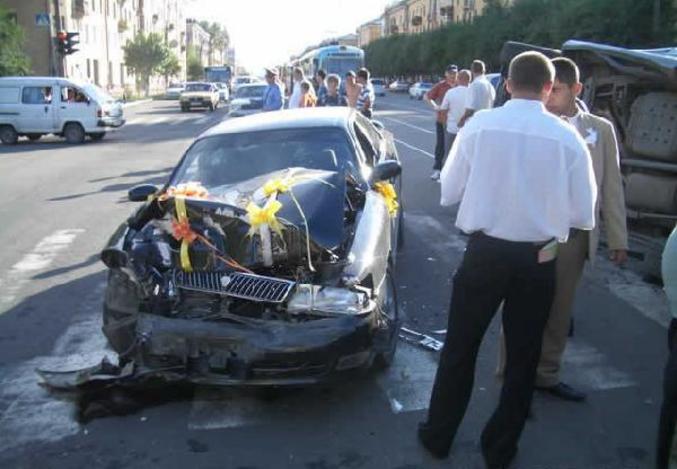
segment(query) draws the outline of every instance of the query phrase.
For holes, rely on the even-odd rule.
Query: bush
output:
[[[467,68],[473,59],[480,58],[486,62],[490,70],[498,70],[500,65],[499,54],[504,42],[510,40],[525,42],[547,47],[558,48],[568,39],[578,39],[636,48],[657,47],[675,42],[674,10],[671,6],[671,0],[662,0],[661,22],[657,31],[653,27],[653,2],[630,0],[515,0],[513,7],[505,7],[497,0],[489,0],[485,12],[472,23],[460,23],[450,24],[434,31],[412,35],[395,35],[372,42],[365,49],[367,65],[375,75],[396,75],[439,74],[447,64],[454,63]]]

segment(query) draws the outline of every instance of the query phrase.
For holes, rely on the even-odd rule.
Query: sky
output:
[[[264,66],[279,65],[287,62],[290,56],[302,52],[307,46],[316,44],[326,38],[354,32],[359,25],[379,17],[390,0],[186,0],[186,17],[201,20],[215,21],[225,25],[229,33],[232,45],[236,51],[236,63],[246,68],[250,73],[261,74]]]

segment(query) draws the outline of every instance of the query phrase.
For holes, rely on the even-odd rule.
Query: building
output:
[[[142,91],[135,77],[124,64],[124,45],[139,33],[158,33],[179,60],[182,70],[177,79],[185,78],[185,24],[182,0],[57,0],[47,2],[43,0],[5,0],[10,12],[14,12],[18,23],[30,40],[25,41],[26,50],[31,60],[33,75],[60,75],[96,84],[116,96],[133,95]],[[78,51],[63,58],[56,52],[54,39],[57,31],[79,32]],[[149,92],[153,93],[161,90],[165,84],[164,78],[156,77],[151,80]]]
[[[400,0],[387,6],[384,12],[384,36],[390,36],[396,34],[405,34],[409,33],[408,0]]]
[[[357,46],[362,48],[366,46],[370,43],[382,37],[383,33],[383,20],[384,19],[381,18],[365,23],[357,28],[358,42]]]
[[[200,25],[195,19],[189,19],[186,21],[187,43],[187,47],[191,47],[194,49],[203,65],[208,65],[210,62],[210,53],[209,49],[210,35]]]
[[[228,46],[227,50],[226,55],[227,53],[227,59],[226,63],[231,66],[232,66],[234,70],[236,67],[236,52],[234,48]]]

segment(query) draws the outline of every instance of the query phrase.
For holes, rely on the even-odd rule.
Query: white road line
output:
[[[434,155],[422,149],[410,144],[396,138],[394,138],[394,141],[410,149],[421,153],[425,155],[430,158],[434,159],[435,157]]]
[[[431,392],[437,367],[437,360],[432,352],[417,348],[407,343],[400,342],[392,365],[383,376],[379,378],[378,383],[388,400],[393,414],[422,410],[428,407]]]
[[[563,358],[564,365],[562,372],[564,381],[580,385],[584,389],[603,391],[636,386],[637,384],[630,375],[610,365],[603,353],[594,347],[580,342],[575,337],[568,341]]]
[[[23,445],[28,445],[40,442],[54,442],[78,433],[81,427],[74,419],[73,401],[49,393],[40,384],[36,369],[64,370],[77,369],[99,363],[107,351],[104,337],[101,332],[102,320],[99,312],[105,284],[101,283],[84,298],[75,320],[58,340],[49,356],[37,357],[17,365],[0,367],[0,410],[0,452]],[[115,363],[115,356],[110,357]]]
[[[411,124],[408,123],[391,117],[384,117],[385,120],[391,121],[396,123],[425,133],[429,134],[433,134],[436,133],[428,129]]]
[[[18,262],[11,267],[3,279],[0,279],[0,287],[2,287],[0,295],[0,315],[4,313],[9,306],[14,302],[19,291],[28,280],[30,275],[49,266],[57,255],[68,247],[75,239],[80,234],[86,230],[81,229],[67,229],[57,231],[42,239],[35,247],[32,251],[27,254]]]

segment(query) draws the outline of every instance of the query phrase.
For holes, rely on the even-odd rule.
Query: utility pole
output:
[[[52,74],[56,76],[63,77],[64,75],[64,56],[56,52],[55,47],[55,42],[56,32],[61,31],[64,27],[61,20],[60,0],[53,0],[53,10],[49,7],[47,11],[54,10],[54,21],[50,21],[50,31],[49,46],[50,56],[52,67]]]

